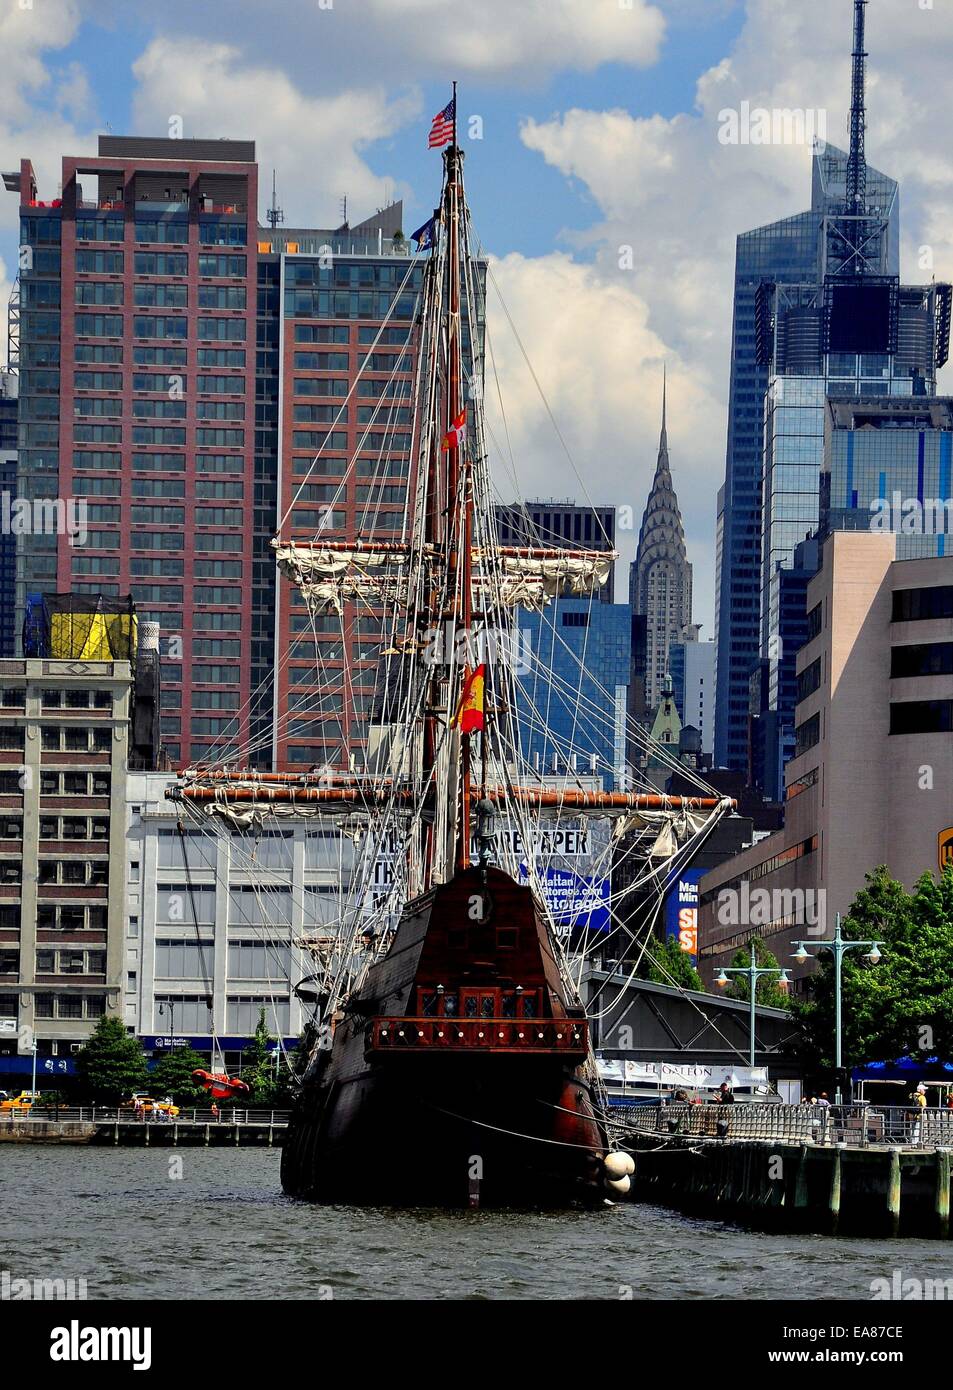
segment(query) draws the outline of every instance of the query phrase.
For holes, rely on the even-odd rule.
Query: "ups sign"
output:
[[[938,860],[939,868],[941,875],[946,868],[953,866],[953,826],[940,832],[938,836]]]

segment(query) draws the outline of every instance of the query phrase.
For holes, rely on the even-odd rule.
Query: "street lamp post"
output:
[[[35,1037],[31,1044],[32,1058],[32,1074],[31,1095],[35,1102],[36,1092],[37,1051],[38,1053],[37,1043]]]
[[[802,965],[810,956],[810,949],[831,949],[834,959],[835,987],[835,1067],[836,1083],[835,1100],[838,1105],[842,1103],[841,1077],[842,1071],[842,963],[844,954],[851,949],[870,948],[864,953],[871,964],[877,964],[882,956],[879,941],[845,940],[842,935],[841,924],[841,914],[836,913],[834,938],[810,942],[797,941],[791,942],[797,949],[792,958]]]
[[[174,1010],[175,1006],[174,1001],[168,1000],[159,1002],[159,1012],[163,1017],[167,1009],[170,1016],[170,1051],[174,1051],[175,1045]]]
[[[753,1071],[755,1064],[756,1040],[756,1005],[757,981],[763,976],[778,975],[778,985],[785,990],[789,982],[788,970],[777,967],[761,967],[757,966],[755,945],[753,940],[750,944],[750,965],[743,967],[723,967],[713,983],[722,988],[729,983],[728,975],[740,975],[748,978],[750,999],[749,1036],[749,1064]]]

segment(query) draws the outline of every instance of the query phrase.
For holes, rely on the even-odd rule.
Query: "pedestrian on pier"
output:
[[[220,1119],[220,1111],[217,1103],[213,1101],[211,1107],[211,1113],[216,1122]]]

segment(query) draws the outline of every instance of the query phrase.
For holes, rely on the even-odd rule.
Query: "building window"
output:
[[[927,588],[898,590],[893,593],[892,622],[919,621],[933,619],[947,619],[953,617],[953,586],[936,586]]]
[[[902,678],[953,674],[953,641],[893,647],[891,653],[891,678]]]
[[[797,676],[796,703],[800,703],[819,688],[821,679],[821,662],[819,657]]]
[[[799,756],[817,744],[820,737],[820,714],[816,714],[796,727],[794,757]]]
[[[949,700],[892,703],[890,707],[890,735],[941,733],[953,732],[953,701]]]

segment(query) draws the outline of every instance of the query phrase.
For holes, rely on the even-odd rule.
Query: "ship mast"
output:
[[[453,138],[446,152],[445,210],[448,239],[448,297],[446,330],[448,349],[448,368],[446,406],[446,426],[450,443],[448,451],[447,494],[451,520],[448,553],[448,579],[452,588],[455,637],[462,632],[469,651],[472,619],[472,469],[470,448],[460,449],[460,434],[452,427],[463,409],[462,390],[461,243],[463,232],[461,209],[463,198],[462,172],[463,154],[456,142],[456,86],[453,82]],[[468,867],[470,859],[470,734],[457,730],[455,756],[455,844],[446,862],[460,869]],[[459,665],[451,668],[461,675]],[[457,708],[457,698],[450,703]]]

